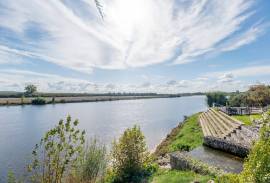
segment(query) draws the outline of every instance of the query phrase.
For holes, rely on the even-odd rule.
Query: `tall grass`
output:
[[[107,162],[106,149],[105,145],[103,144],[95,138],[90,141],[90,142],[86,147],[76,168],[75,173],[70,179],[69,182],[75,183],[76,182],[85,183],[89,183],[104,182],[104,178],[106,173]]]

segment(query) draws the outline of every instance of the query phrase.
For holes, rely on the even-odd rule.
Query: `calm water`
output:
[[[243,159],[240,158],[222,151],[216,150],[205,146],[201,146],[193,150],[188,153],[192,158],[203,161],[204,162],[215,167],[217,167],[227,172],[234,173],[239,173],[242,171],[243,167]]]
[[[44,132],[57,124],[60,118],[64,118],[69,114],[75,119],[79,119],[80,123],[79,127],[86,130],[88,139],[94,136],[99,137],[104,143],[109,145],[113,139],[118,137],[127,127],[131,127],[135,124],[139,124],[145,135],[149,149],[153,149],[166,135],[174,127],[182,120],[184,115],[190,115],[196,112],[202,111],[206,109],[205,96],[194,96],[192,97],[170,98],[158,99],[128,100],[92,103],[74,103],[50,105],[38,106],[20,106],[0,107],[0,182],[5,178],[8,169],[13,169],[18,174],[22,174],[25,165],[30,156],[32,148],[40,139]]]

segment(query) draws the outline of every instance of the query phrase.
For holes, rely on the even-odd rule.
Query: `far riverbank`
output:
[[[111,101],[120,100],[129,100],[144,99],[163,98],[176,98],[181,96],[175,95],[176,96],[168,95],[156,95],[152,96],[90,96],[70,97],[42,97],[46,102],[46,104],[68,103],[70,103],[92,102]],[[36,97],[26,97],[24,98],[0,98],[0,106],[17,105],[27,105],[32,104],[32,100],[36,98]]]

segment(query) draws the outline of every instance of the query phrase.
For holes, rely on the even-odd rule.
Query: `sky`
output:
[[[226,91],[246,90],[253,84],[270,84],[270,0],[120,0],[100,0],[98,7],[94,0],[0,0],[0,90],[7,91],[22,91],[27,84],[35,84],[41,92],[92,92],[96,93],[113,92],[145,92],[168,93],[201,92],[221,90]]]

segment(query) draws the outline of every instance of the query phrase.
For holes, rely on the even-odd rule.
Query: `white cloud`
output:
[[[219,75],[218,82],[225,83],[229,83],[234,81],[234,75],[231,73],[226,73],[224,74],[220,76]]]
[[[4,57],[3,52],[11,53],[16,56],[31,57],[42,59],[62,66],[85,72],[91,72],[93,68],[116,69],[122,69],[128,67],[138,67],[165,62],[176,57],[175,64],[185,63],[194,60],[199,56],[217,51],[221,52],[236,49],[255,40],[263,28],[258,24],[247,30],[242,30],[240,25],[252,14],[250,10],[255,1],[251,0],[232,0],[222,1],[218,0],[188,1],[140,0],[102,0],[104,20],[100,17],[93,0],[83,0],[74,2],[70,0],[63,1],[57,0],[30,0],[26,1],[20,0],[9,1],[3,0],[0,7],[0,26],[13,30],[22,42],[23,50],[11,44],[5,46],[9,50],[0,49],[0,58]],[[46,33],[46,39],[29,41],[25,33],[32,21]],[[222,44],[224,39],[230,40]],[[234,35],[235,31],[239,34]],[[5,57],[4,59],[11,60]]]
[[[270,65],[264,65],[260,66],[256,66],[244,67],[239,69],[227,70],[229,71],[214,72],[206,73],[205,76],[208,77],[220,77],[225,76],[240,77],[244,77],[261,76],[269,76],[270,74]]]
[[[143,82],[134,84],[104,83],[97,83],[86,80],[60,76],[60,75],[41,73],[30,71],[25,70],[7,69],[0,69],[0,90],[8,90],[23,91],[25,85],[32,83],[37,85],[40,91],[47,92],[84,92],[95,93],[118,92],[142,92],[165,93],[181,93],[196,92],[217,91],[215,90],[227,91],[246,90],[249,86],[257,82],[270,83],[265,81],[253,81],[247,82],[238,78],[240,76],[247,77],[247,72],[251,72],[249,67],[242,70],[238,70],[215,73],[207,73],[208,77],[202,76],[201,78],[197,78],[189,80],[167,80],[148,82]],[[240,75],[234,75],[239,71]],[[269,75],[270,72],[266,73]]]

